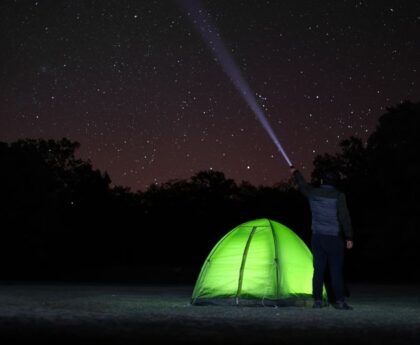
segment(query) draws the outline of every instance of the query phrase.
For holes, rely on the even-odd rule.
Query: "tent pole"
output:
[[[247,241],[242,258],[242,260],[240,270],[238,285],[238,287],[235,300],[237,306],[239,303],[239,298],[242,288],[243,280],[243,276],[246,260],[248,253],[251,240],[257,228],[255,225],[252,229]]]
[[[276,298],[279,298],[279,286],[280,288],[279,279],[280,270],[279,267],[279,261],[278,246],[278,242],[277,235],[270,220],[269,221],[270,227],[272,232],[274,245],[275,247],[275,258],[274,258],[276,270]]]

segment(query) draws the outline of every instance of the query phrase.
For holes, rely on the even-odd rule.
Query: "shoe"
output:
[[[315,300],[313,305],[312,308],[315,309],[321,309],[323,306],[323,304],[321,300]]]
[[[336,303],[334,307],[336,308],[334,309],[343,310],[353,310],[353,308],[345,302],[344,301],[340,301]]]

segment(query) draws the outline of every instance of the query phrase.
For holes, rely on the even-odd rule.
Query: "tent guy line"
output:
[[[223,43],[220,35],[215,26],[211,22],[209,13],[203,8],[198,0],[178,0],[178,2],[184,9],[198,31],[201,35],[215,57],[236,88],[254,113],[257,119],[261,124],[275,145],[286,161],[289,166],[293,165],[263,112],[248,84],[242,75],[233,58]]]

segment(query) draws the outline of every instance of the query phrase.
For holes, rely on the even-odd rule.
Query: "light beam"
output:
[[[266,131],[273,142],[286,161],[289,166],[293,165],[280,142],[269,123],[248,84],[243,77],[232,56],[226,48],[222,41],[221,37],[216,28],[211,22],[209,14],[201,5],[199,0],[178,0],[178,3],[182,6],[209,47],[218,62],[219,61],[224,71],[229,77],[237,89],[254,113],[256,117]]]

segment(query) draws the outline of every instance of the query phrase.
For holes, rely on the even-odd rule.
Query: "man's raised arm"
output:
[[[292,167],[291,165],[290,170],[294,179],[298,186],[301,193],[307,197],[309,196],[310,191],[312,187],[308,185],[300,171],[298,170],[293,166]]]

